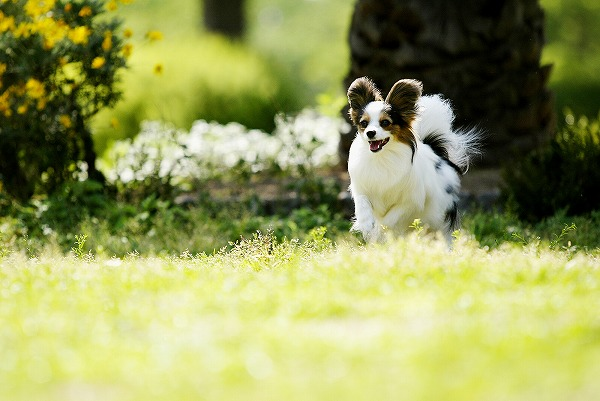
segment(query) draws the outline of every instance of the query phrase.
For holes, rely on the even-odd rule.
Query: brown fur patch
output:
[[[417,102],[422,93],[422,82],[410,79],[404,79],[396,82],[384,101],[391,106],[391,110],[389,114],[392,118],[394,122],[391,132],[395,139],[410,146],[414,157],[417,146],[417,140],[412,128],[412,124],[418,113],[418,109]]]
[[[415,153],[417,148],[417,141],[415,136],[410,126],[408,127],[403,127],[400,125],[394,124],[390,126],[391,129],[389,130],[394,139],[405,144],[409,145],[412,151],[413,157]]]
[[[359,118],[359,120],[357,124],[355,124],[358,130],[362,132],[364,129],[361,125],[361,124],[364,120],[367,124],[370,123],[370,117],[369,115],[365,113],[361,113],[357,118]]]
[[[396,82],[390,91],[385,100],[392,108],[394,113],[399,115],[403,122],[395,121],[397,124],[410,126],[416,117],[418,112],[417,107],[417,102],[422,93],[422,84],[420,81],[409,79],[404,79]]]
[[[364,107],[371,102],[384,100],[381,93],[372,80],[366,77],[362,77],[355,80],[350,86],[348,90],[347,95],[350,107],[349,114],[352,121],[358,127]]]

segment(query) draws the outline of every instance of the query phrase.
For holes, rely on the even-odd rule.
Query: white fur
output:
[[[358,134],[351,145],[348,166],[351,181],[350,190],[355,203],[355,221],[351,230],[361,232],[368,242],[380,241],[386,228],[397,234],[404,234],[415,219],[420,219],[422,223],[432,229],[442,231],[450,242],[452,233],[445,215],[457,203],[460,184],[459,173],[449,164],[445,162],[440,164],[441,158],[427,145],[421,141],[431,133],[441,133],[448,142],[449,160],[465,171],[468,166],[469,154],[476,150],[478,135],[476,131],[458,132],[452,129],[454,115],[448,102],[437,96],[421,96],[418,102],[418,117],[413,123],[413,130],[417,139],[417,147],[413,157],[410,146],[392,138],[379,152],[371,152],[368,140],[380,140],[390,137],[390,133],[379,126],[379,116],[384,106],[384,101],[375,101],[370,103],[363,109],[369,118],[369,125]],[[375,136],[368,139],[366,134],[370,131],[375,131]]]

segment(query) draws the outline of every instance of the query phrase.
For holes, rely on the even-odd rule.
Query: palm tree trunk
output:
[[[555,120],[552,94],[546,87],[552,67],[539,65],[544,39],[544,14],[536,0],[357,0],[350,29],[351,67],[345,82],[347,86],[356,77],[369,75],[381,89],[389,89],[399,78],[415,78],[423,81],[425,93],[441,93],[451,100],[457,115],[456,125],[478,125],[487,131],[484,160],[479,164],[495,166],[509,160],[511,155],[521,155],[545,142],[555,131]],[[342,140],[342,153],[346,152],[351,136]]]
[[[203,4],[204,26],[209,32],[219,33],[231,38],[238,39],[244,36],[246,23],[245,18],[245,0],[201,0]]]

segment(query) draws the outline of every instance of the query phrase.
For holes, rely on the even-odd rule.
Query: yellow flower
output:
[[[34,99],[41,99],[45,94],[45,89],[42,83],[36,79],[32,78],[31,78],[26,82],[25,86],[28,96]]]
[[[26,14],[34,18],[36,18],[49,12],[54,8],[55,4],[55,0],[28,0],[24,6],[24,10]]]
[[[64,21],[56,21],[50,18],[44,18],[38,22],[36,27],[37,31],[41,34],[44,40],[44,48],[48,50],[53,48],[57,42],[61,41],[66,35],[68,31],[68,27]]]
[[[63,114],[64,115],[60,115],[58,119],[59,119],[60,124],[65,128],[71,128],[72,124],[72,123],[71,119],[69,115]]]
[[[15,29],[15,21],[13,16],[5,16],[0,10],[0,32],[2,32],[11,31]]]
[[[110,119],[110,124],[113,129],[118,129],[120,127],[120,123],[118,119],[114,117]]]
[[[85,6],[81,8],[78,14],[81,17],[88,17],[92,15],[93,14],[92,10],[90,6]]]
[[[91,67],[94,69],[98,69],[105,65],[106,61],[104,57],[96,57],[92,60]]]
[[[123,33],[124,37],[127,38],[131,38],[133,36],[133,32],[130,28],[126,28]]]
[[[6,117],[10,117],[12,113],[11,107],[10,104],[10,90],[5,91],[1,96],[0,94],[0,113],[1,113]]]
[[[8,97],[4,95],[3,95],[1,96],[0,97],[0,113],[1,113],[6,117],[10,117],[12,114],[12,109],[11,111],[9,100],[8,102]]]
[[[17,108],[17,113],[22,115],[26,113],[28,109],[28,106],[25,104],[21,105]]]
[[[112,32],[110,31],[106,31],[104,34],[104,39],[101,46],[104,51],[107,52],[111,49],[113,45],[112,38]]]
[[[151,30],[146,33],[145,37],[151,41],[151,42],[158,41],[163,39],[163,34],[159,31],[155,30]]]
[[[163,65],[159,63],[155,65],[153,70],[154,74],[159,75],[161,75],[163,72]]]
[[[64,11],[68,13],[69,12],[72,10],[72,3],[67,3],[64,7]]]
[[[0,76],[2,76],[7,69],[7,65],[3,63],[0,63]]]
[[[15,29],[14,27],[12,31],[14,37],[17,38],[23,37],[26,38],[30,37],[32,32],[32,28],[31,30],[32,25],[24,22],[21,22]]]
[[[86,26],[80,26],[69,31],[68,36],[71,41],[75,44],[87,44],[89,35],[91,34],[90,29]]]
[[[40,98],[37,103],[37,109],[40,110],[44,109],[45,108],[47,103],[47,99],[45,98]]]
[[[106,4],[106,8],[110,11],[114,11],[117,10],[118,6],[117,1],[115,0],[111,0]]]
[[[123,55],[125,58],[129,58],[131,56],[133,49],[133,45],[129,44],[125,44],[122,49]]]

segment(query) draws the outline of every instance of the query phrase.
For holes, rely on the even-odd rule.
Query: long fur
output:
[[[479,153],[480,133],[477,129],[463,130],[453,130],[454,113],[448,101],[438,95],[422,96],[422,83],[415,80],[400,80],[392,88],[384,101],[379,90],[369,78],[363,77],[354,81],[347,91],[351,118],[358,131],[350,149],[348,168],[351,181],[350,190],[355,203],[355,220],[351,230],[361,232],[365,240],[372,242],[381,240],[386,229],[399,234],[406,232],[415,219],[419,219],[430,228],[441,231],[450,243],[454,231],[459,228],[458,198],[460,189],[460,176],[468,170],[472,157]]]

